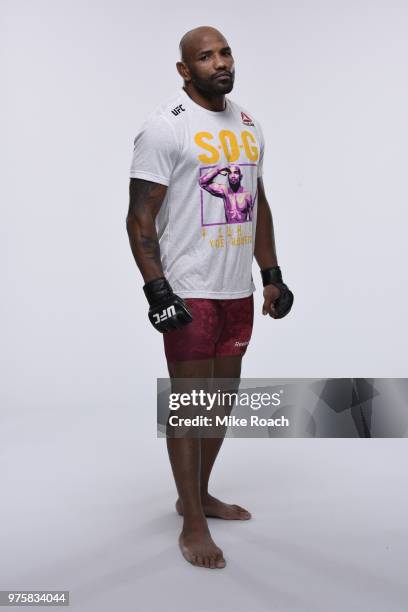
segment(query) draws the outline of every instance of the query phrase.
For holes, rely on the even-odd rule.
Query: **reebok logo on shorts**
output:
[[[163,334],[163,338],[167,362],[173,362],[198,359],[212,359],[216,357],[244,355],[251,337],[253,322],[253,293],[249,297],[230,299],[186,298],[186,304],[192,315],[193,319],[191,323],[179,329]]]

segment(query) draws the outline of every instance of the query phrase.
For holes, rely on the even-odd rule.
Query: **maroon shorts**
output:
[[[208,359],[218,356],[244,355],[252,333],[254,309],[253,294],[248,297],[235,299],[222,299],[184,298],[194,320],[183,328],[162,334],[167,362],[201,359]]]

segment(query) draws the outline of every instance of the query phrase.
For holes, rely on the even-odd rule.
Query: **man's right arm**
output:
[[[185,303],[180,297],[175,294],[164,276],[160,255],[160,249],[155,224],[155,219],[159,211],[167,191],[167,187],[161,184],[137,178],[131,178],[129,190],[130,194],[129,209],[126,221],[127,230],[133,255],[145,282],[143,289],[150,306],[149,311],[149,320],[156,329],[163,333],[178,329],[186,325],[192,321],[192,316]]]
[[[132,252],[145,283],[164,276],[160,256],[160,249],[155,224],[155,219],[159,211],[167,191],[167,186],[157,183],[137,178],[131,178],[129,188],[129,208],[126,220],[127,231]]]

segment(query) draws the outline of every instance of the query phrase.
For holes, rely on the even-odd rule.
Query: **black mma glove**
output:
[[[164,277],[160,277],[145,284],[143,288],[147,299],[150,305],[149,312],[149,319],[155,329],[163,333],[181,328],[191,322],[193,318],[184,301],[172,291],[171,287],[168,282]]]
[[[267,269],[261,270],[261,274],[264,287],[268,285],[275,285],[280,291],[280,296],[275,300],[274,305],[276,314],[276,318],[283,318],[289,313],[292,307],[294,299],[294,295],[287,286],[287,285],[283,283],[281,271],[279,266],[275,266]]]

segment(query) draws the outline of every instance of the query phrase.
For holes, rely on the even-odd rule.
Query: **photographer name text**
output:
[[[173,415],[169,417],[169,424],[174,427],[211,427],[215,426],[238,427],[245,427],[249,426],[254,427],[290,427],[289,418],[282,416],[274,418],[265,418],[253,415],[249,418],[243,417],[227,416],[219,417],[221,416],[212,417],[199,415],[192,418],[180,417],[177,415]]]

